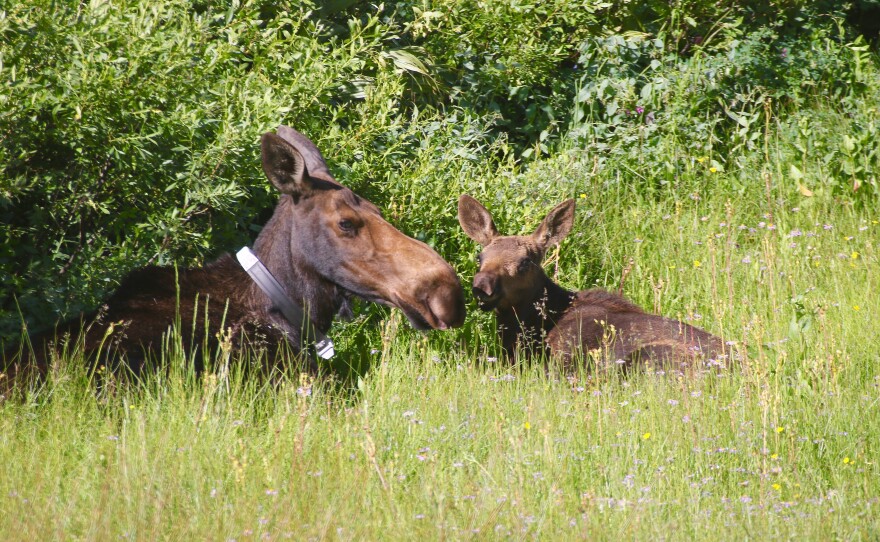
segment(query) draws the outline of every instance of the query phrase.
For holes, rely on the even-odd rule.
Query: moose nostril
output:
[[[488,279],[485,275],[477,275],[474,280],[472,290],[475,296],[482,299],[489,298],[493,296],[495,290],[492,281]]]
[[[464,292],[460,282],[457,280],[445,287],[438,288],[428,300],[429,308],[438,320],[438,329],[446,329],[460,327],[464,323],[466,308],[465,309]]]

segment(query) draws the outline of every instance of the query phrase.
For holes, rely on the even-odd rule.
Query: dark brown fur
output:
[[[535,232],[529,236],[503,236],[499,234],[488,210],[470,196],[462,195],[459,201],[459,221],[466,234],[484,247],[479,258],[480,267],[474,278],[472,290],[482,310],[495,310],[504,349],[510,358],[518,351],[559,357],[569,363],[574,356],[596,355],[599,359],[628,366],[637,363],[695,360],[724,357],[724,344],[719,338],[698,328],[672,319],[646,313],[639,307],[619,295],[599,289],[571,292],[552,281],[543,270],[541,262],[548,247],[556,244],[568,234],[573,224],[574,200],[565,201],[550,212]]]
[[[351,295],[400,308],[418,329],[444,329],[462,325],[465,313],[463,291],[453,268],[425,244],[402,234],[382,218],[378,209],[334,180],[316,146],[297,131],[281,125],[277,134],[269,133],[262,137],[262,163],[267,177],[282,194],[274,213],[255,241],[253,251],[280,282],[292,300],[302,306],[316,328],[326,333],[333,319]],[[131,272],[100,310],[60,325],[56,330],[32,337],[32,357],[25,348],[23,359],[7,359],[9,373],[23,367],[44,375],[59,344],[69,338],[90,356],[100,349],[104,354],[93,362],[114,365],[124,353],[124,362],[134,373],[140,373],[150,353],[155,354],[172,324],[178,321],[180,334],[197,370],[202,357],[193,350],[204,345],[215,348],[222,330],[235,348],[254,343],[267,346],[270,360],[281,347],[298,353],[304,346],[304,330],[289,323],[231,255],[225,255],[205,267],[179,270],[151,266]]]

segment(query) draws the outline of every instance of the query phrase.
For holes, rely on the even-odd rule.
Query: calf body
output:
[[[454,269],[426,244],[406,236],[383,219],[377,207],[334,180],[318,148],[302,134],[283,125],[275,132],[261,136],[262,166],[267,177],[281,194],[276,209],[254,243],[253,251],[308,317],[306,322],[290,323],[229,254],[204,267],[178,270],[153,266],[133,271],[98,311],[60,325],[57,330],[32,337],[32,354],[7,362],[7,371],[14,372],[22,365],[45,373],[57,338],[68,336],[89,354],[99,349],[107,354],[101,358],[114,363],[120,353],[129,368],[139,373],[150,353],[160,346],[170,326],[176,323],[186,346],[216,345],[221,335],[235,347],[253,340],[270,348],[270,358],[280,347],[299,352],[307,342],[310,326],[325,333],[350,295],[400,308],[417,329],[445,329],[462,325],[465,314],[463,291]],[[194,363],[203,356],[193,356]]]
[[[705,331],[673,319],[647,313],[623,297],[600,289],[572,292],[561,287],[548,277],[541,266],[546,249],[562,240],[572,229],[574,214],[574,200],[568,200],[551,211],[531,236],[504,236],[499,234],[488,210],[472,197],[463,194],[459,201],[459,221],[466,234],[484,248],[479,256],[479,269],[474,278],[472,290],[482,310],[495,310],[504,349],[510,358],[518,351],[530,354],[549,354],[569,362],[576,356],[597,355],[604,360],[625,364],[677,361],[695,361],[723,355],[723,343],[719,338]]]

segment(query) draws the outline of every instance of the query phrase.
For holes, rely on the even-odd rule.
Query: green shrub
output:
[[[706,1],[606,2],[569,0],[509,2],[467,0],[403,1],[385,5],[347,2],[320,3],[162,0],[84,3],[39,1],[0,3],[0,194],[0,338],[16,337],[23,319],[33,330],[95,305],[129,269],[149,263],[193,265],[250,241],[266,220],[276,198],[259,169],[258,135],[286,122],[315,139],[341,181],[376,201],[403,230],[431,244],[464,272],[470,272],[472,247],[458,230],[454,209],[459,191],[490,199],[516,226],[531,227],[530,215],[554,200],[599,188],[631,191],[640,198],[684,198],[712,186],[769,197],[764,176],[772,172],[770,191],[781,196],[811,191],[869,205],[877,200],[877,60],[864,41],[844,21],[847,6],[794,1],[742,4],[732,8]],[[766,171],[773,152],[786,166]],[[568,160],[577,164],[575,170],[555,168]],[[761,179],[737,172],[761,169]]]

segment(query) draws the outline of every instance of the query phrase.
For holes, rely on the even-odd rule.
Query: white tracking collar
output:
[[[275,307],[280,310],[291,325],[295,328],[303,328],[303,324],[306,319],[301,308],[290,299],[279,282],[248,247],[244,247],[236,253],[238,261],[256,284],[270,299]],[[317,355],[324,359],[331,359],[335,353],[333,342],[310,322],[307,330],[303,332],[314,336]]]

